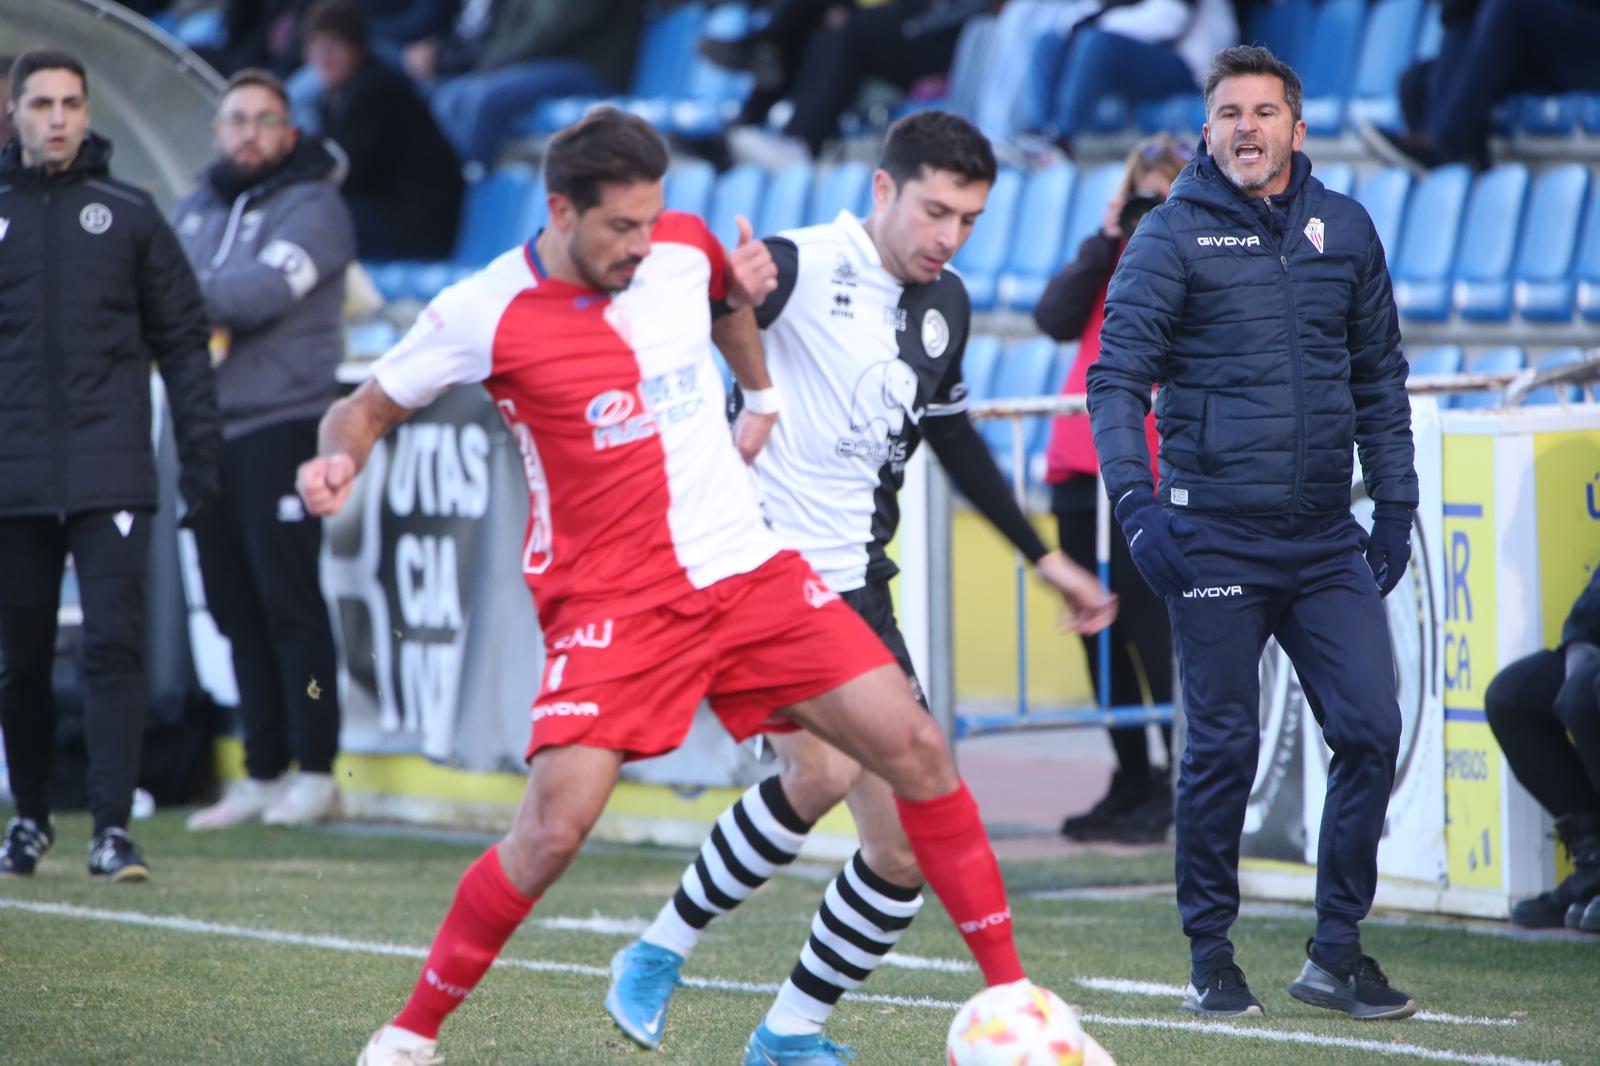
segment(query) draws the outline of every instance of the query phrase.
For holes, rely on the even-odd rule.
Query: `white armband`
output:
[[[766,388],[754,390],[741,390],[743,399],[743,408],[753,414],[764,415],[769,415],[778,413],[781,403],[781,398],[778,388],[774,385],[770,385]]]

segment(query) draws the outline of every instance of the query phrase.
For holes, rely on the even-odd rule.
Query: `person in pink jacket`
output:
[[[1064,384],[1063,394],[1084,395],[1087,369],[1097,360],[1107,287],[1126,241],[1142,215],[1164,201],[1173,180],[1194,153],[1164,134],[1144,141],[1130,152],[1123,182],[1106,208],[1101,228],[1084,240],[1077,255],[1048,285],[1033,313],[1039,328],[1058,341],[1079,341],[1078,355]],[[1112,706],[1169,703],[1172,697],[1172,646],[1166,607],[1136,572],[1122,531],[1112,522],[1110,589],[1122,597],[1120,615],[1111,627],[1110,688]],[[1118,764],[1108,792],[1086,812],[1066,818],[1061,833],[1077,840],[1156,841],[1164,839],[1172,817],[1170,774],[1171,728],[1161,727],[1167,766],[1152,767],[1144,725],[1109,729]],[[1087,414],[1056,417],[1047,449],[1047,475],[1062,550],[1078,565],[1094,569],[1098,461]],[[1096,692],[1100,690],[1097,637],[1083,639]],[[1158,454],[1154,414],[1146,422],[1151,456]]]

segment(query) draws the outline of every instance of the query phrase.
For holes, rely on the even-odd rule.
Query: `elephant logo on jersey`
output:
[[[875,439],[898,437],[903,431],[908,415],[914,424],[921,416],[916,407],[917,378],[914,370],[902,360],[895,358],[872,364],[859,378],[853,393],[850,414],[850,427],[853,431],[867,433]]]

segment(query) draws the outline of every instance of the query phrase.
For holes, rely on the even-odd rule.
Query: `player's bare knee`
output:
[[[830,748],[807,749],[805,756],[786,758],[779,772],[785,796],[800,817],[809,822],[815,821],[843,800],[860,775],[860,765],[842,753]]]
[[[891,752],[886,753],[880,774],[902,799],[924,800],[953,791],[960,782],[943,733],[932,717],[920,715],[908,724],[907,730]]]
[[[925,880],[908,840],[903,833],[864,836],[861,843],[862,858],[874,873],[895,885],[909,888],[922,885]]]

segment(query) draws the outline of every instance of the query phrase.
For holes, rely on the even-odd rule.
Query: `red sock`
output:
[[[453,901],[441,925],[411,997],[392,1024],[431,1039],[436,1037],[444,1018],[460,1004],[486,972],[506,942],[538,900],[523,897],[505,876],[495,845],[490,847],[462,876]]]
[[[990,986],[1025,978],[1013,939],[1011,915],[1001,874],[972,796],[963,782],[955,791],[928,801],[914,802],[896,797],[900,818],[922,872],[961,933]]]

